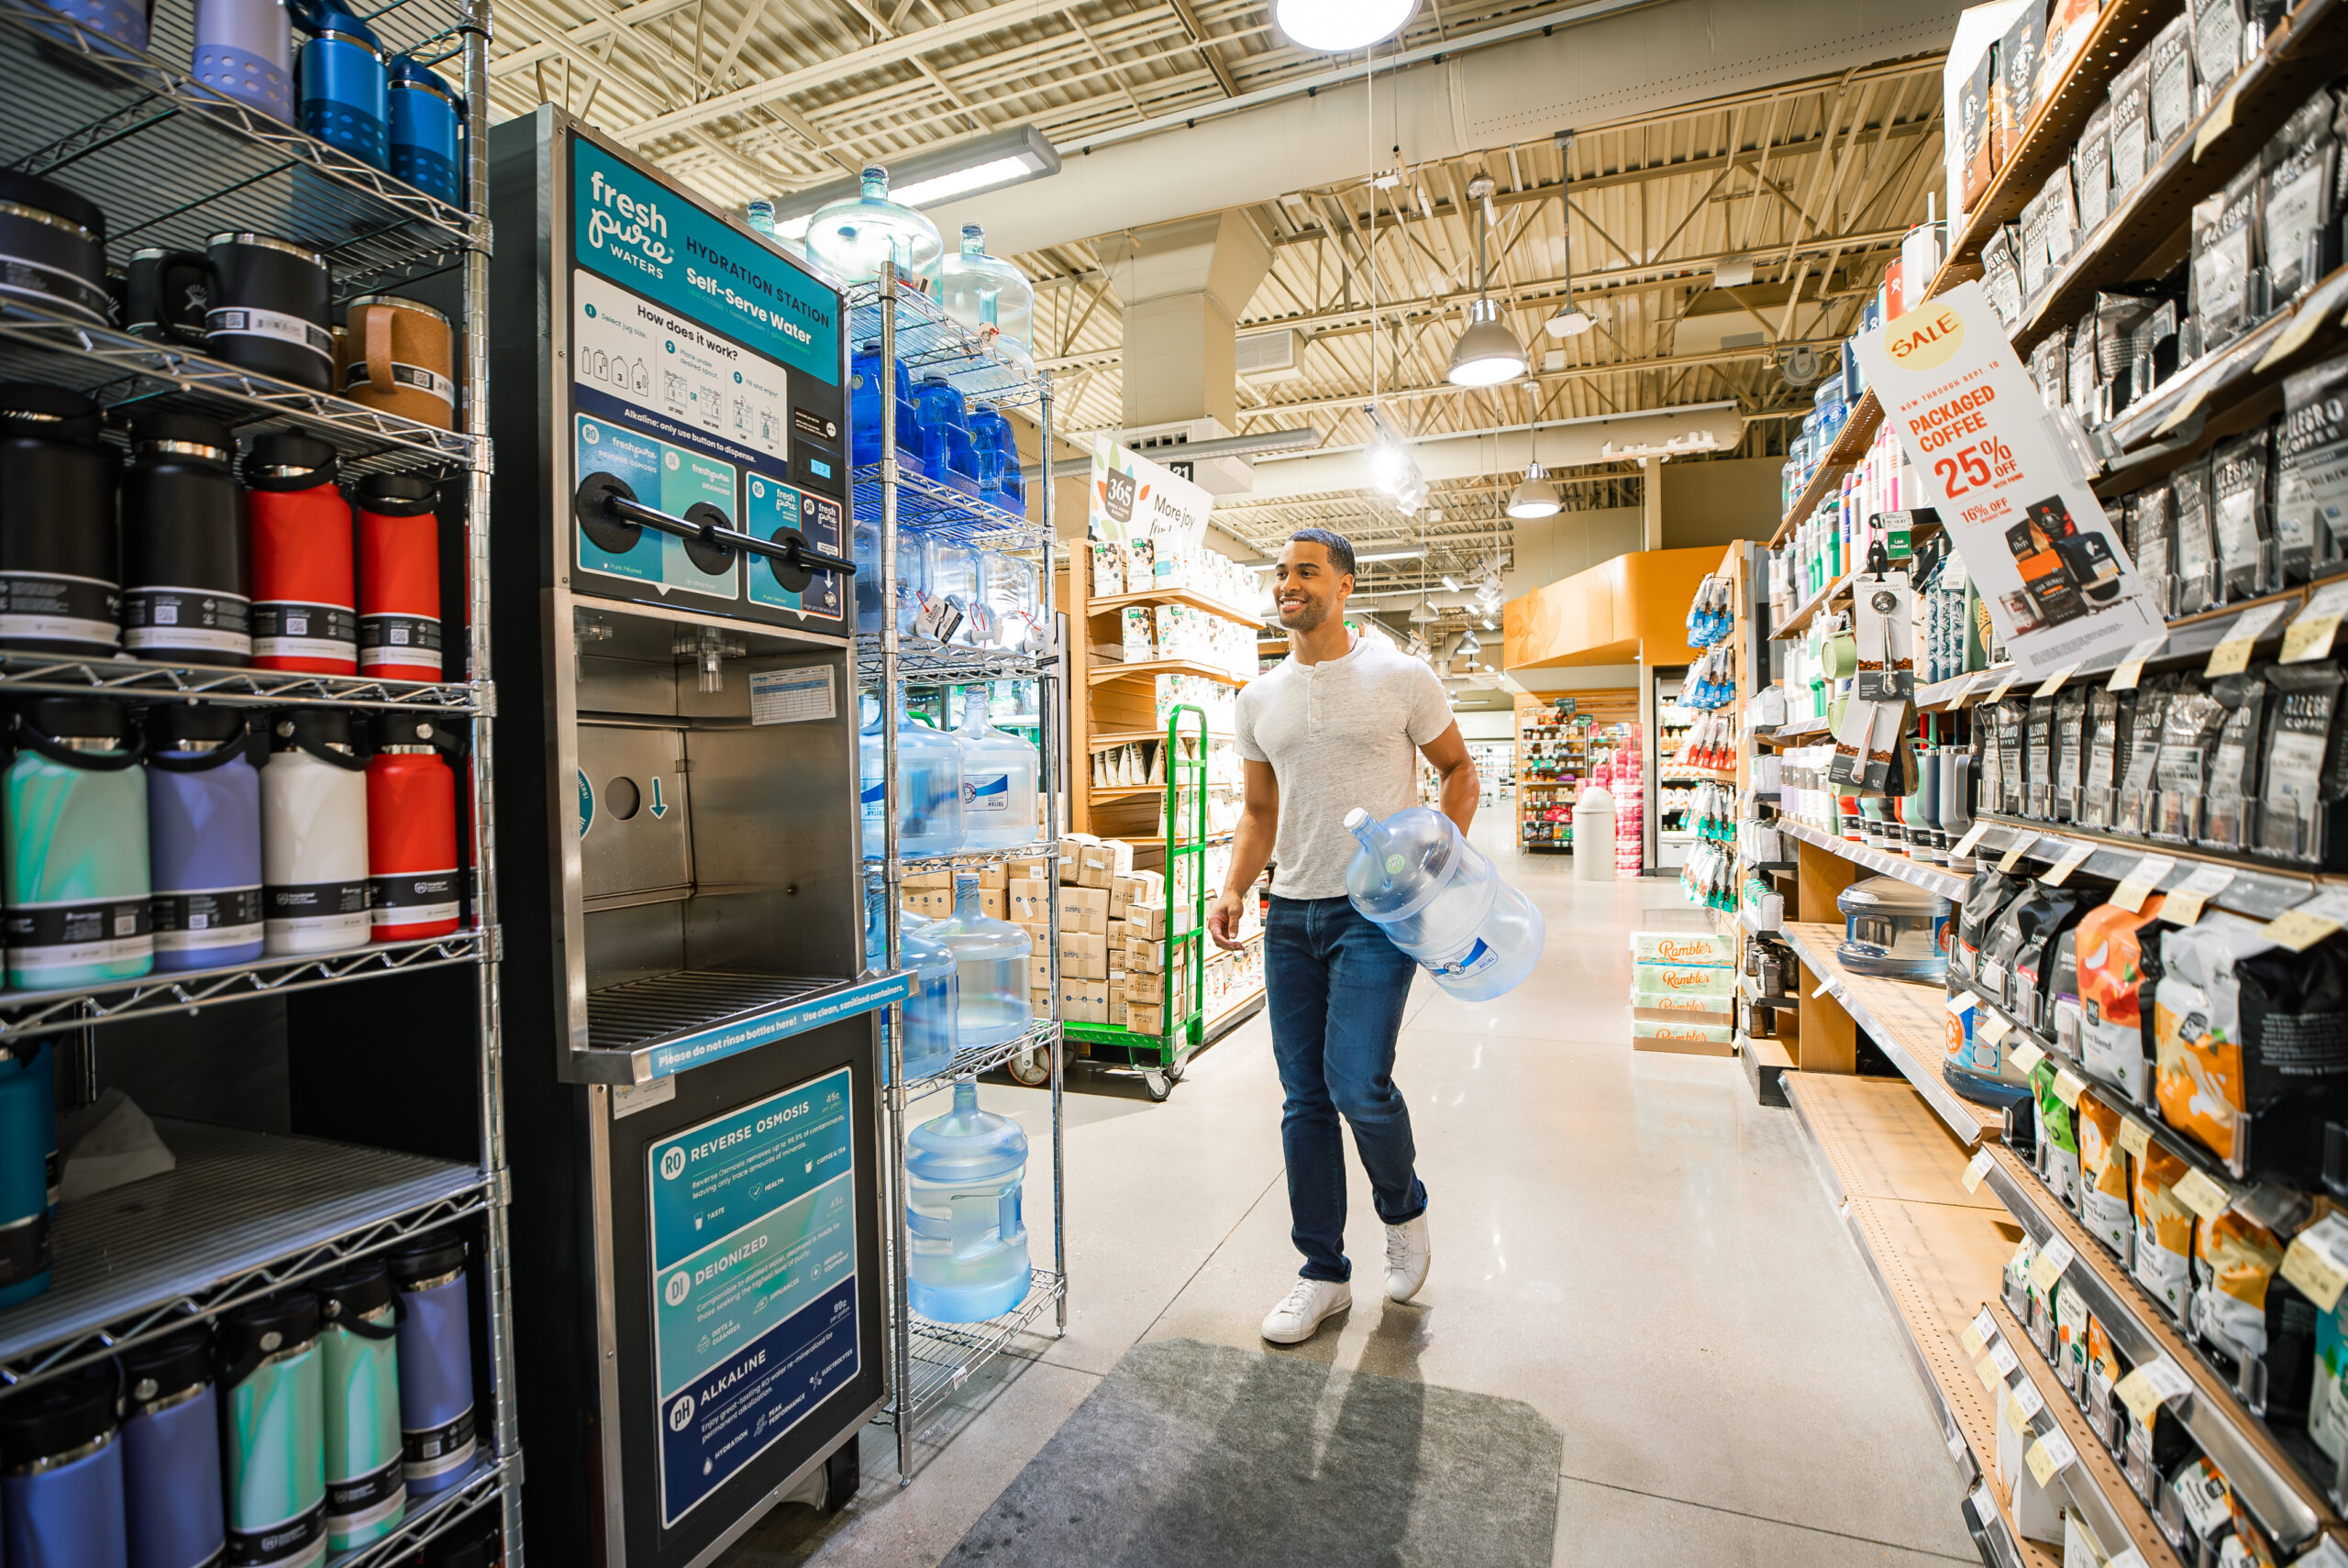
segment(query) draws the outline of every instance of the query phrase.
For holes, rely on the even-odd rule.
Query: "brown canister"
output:
[[[451,325],[444,314],[418,302],[392,295],[367,295],[352,300],[346,314],[344,396],[363,405],[444,429],[453,427],[456,392],[452,377],[454,343]]]

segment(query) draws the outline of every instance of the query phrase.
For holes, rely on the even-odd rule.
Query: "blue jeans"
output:
[[[1348,1281],[1352,1266],[1343,1252],[1347,1195],[1338,1115],[1350,1125],[1382,1222],[1401,1225],[1426,1209],[1426,1191],[1414,1174],[1414,1148],[1406,1105],[1390,1077],[1405,1001],[1417,966],[1343,897],[1304,900],[1275,896],[1270,900],[1266,936],[1267,997],[1277,1064],[1286,1096],[1282,1137],[1292,1217],[1292,1239],[1304,1258],[1301,1277],[1338,1282]]]

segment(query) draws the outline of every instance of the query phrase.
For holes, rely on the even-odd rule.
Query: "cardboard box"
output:
[[[1135,1033],[1160,1036],[1164,1033],[1164,1008],[1157,1001],[1145,1003],[1129,999],[1126,1006],[1126,1026]]]
[[[1041,922],[1020,922],[1015,920],[1012,922],[1015,924],[1029,937],[1035,952],[1047,951],[1053,944],[1054,938],[1050,927]]]
[[[1135,880],[1130,876],[1118,876],[1113,878],[1109,891],[1109,911],[1112,920],[1122,920],[1130,902]]]
[[[1007,863],[997,861],[982,865],[979,871],[979,884],[982,889],[1004,889],[1008,878]]]
[[[1154,940],[1128,935],[1124,944],[1124,963],[1128,970],[1156,974],[1163,971],[1166,960],[1166,943],[1162,940]]]
[[[1117,839],[1102,840],[1103,847],[1110,855],[1107,868],[1113,878],[1116,876],[1130,876],[1134,868],[1135,845],[1130,842]]]
[[[1130,902],[1165,903],[1165,878],[1162,870],[1137,870],[1130,873],[1130,880],[1134,885]]]
[[[1106,982],[1108,976],[1105,939],[1090,933],[1063,930],[1059,943],[1059,961],[1063,980],[1070,977]]]
[[[1108,987],[1106,981],[1077,978],[1063,976],[1059,993],[1062,1017],[1067,1021],[1104,1023],[1108,1021]]]
[[[1003,862],[1007,881],[1032,880],[1040,882],[1049,880],[1053,876],[1053,860],[1042,857],[1021,857]]]
[[[1163,903],[1135,903],[1128,906],[1126,920],[1129,941],[1135,937],[1161,942],[1168,934],[1168,910]]]
[[[1042,924],[1048,921],[1050,892],[1049,885],[1042,880],[1022,878],[1011,880],[1007,885],[1006,891],[1013,920],[1024,924]]]
[[[1062,900],[1062,922],[1064,927],[1079,929],[1104,938],[1107,934],[1109,893],[1105,888],[1079,887],[1065,890]]]
[[[1065,886],[1080,885],[1088,849],[1099,855],[1100,840],[1094,835],[1084,834],[1070,834],[1063,836],[1060,842],[1061,857],[1058,866],[1058,878]]]
[[[953,914],[953,895],[948,889],[908,889],[901,906],[909,912],[929,919],[946,919]]]
[[[1008,911],[1007,893],[1002,889],[982,886],[978,889],[981,915],[999,921],[1006,920]]]
[[[1030,954],[1028,965],[1028,980],[1031,990],[1040,989],[1048,992],[1052,984],[1051,955],[1040,946]]]

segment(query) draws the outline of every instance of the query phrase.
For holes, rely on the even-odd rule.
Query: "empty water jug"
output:
[[[958,969],[953,955],[928,933],[936,922],[901,910],[899,920],[901,967],[914,976],[914,990],[903,1006],[906,1034],[903,1059],[908,1082],[935,1076],[949,1067],[956,1051],[956,1015],[958,994]],[[886,967],[885,892],[877,880],[867,887],[867,966],[876,970]],[[883,1082],[889,1082],[884,1054]]]
[[[898,793],[897,798],[898,852],[902,858],[949,855],[961,847],[962,831],[960,749],[955,742],[900,709],[897,728]],[[877,704],[870,722],[862,732],[859,748],[861,823],[864,857],[874,860],[884,857],[888,799],[883,737]]]
[[[906,1216],[910,1238],[908,1284],[912,1311],[935,1322],[977,1322],[1010,1311],[1026,1298],[1031,1284],[1026,1231],[1021,1211],[1028,1139],[1014,1121],[978,1108],[975,1078],[965,1075],[955,1082],[953,1107],[947,1113],[914,1129],[908,1137]]]
[[[1025,1032],[1032,1021],[1028,971],[1034,942],[1022,927],[983,914],[976,873],[962,873],[957,875],[954,915],[929,927],[924,934],[947,950],[957,962],[958,992],[956,1011],[956,1043],[960,1052],[989,1048],[1007,1043]]]
[[[1447,816],[1428,808],[1413,806],[1379,823],[1359,807],[1348,812],[1344,824],[1360,844],[1347,869],[1348,896],[1355,909],[1380,926],[1395,945],[1421,963],[1447,992],[1468,1000],[1487,1000],[1509,991],[1528,975],[1540,956],[1546,933],[1542,915],[1527,898],[1502,880],[1490,860],[1469,845]]]
[[[889,179],[886,168],[875,164],[862,170],[860,194],[822,206],[811,218],[805,238],[807,256],[840,281],[850,284],[876,281],[884,264],[893,260],[901,278],[923,280],[929,289],[936,288],[945,248],[936,226],[922,214],[888,199]]]
[[[1048,645],[1039,597],[1036,564],[1018,557],[996,554],[987,559],[985,590],[992,628],[991,646],[1016,652],[1024,649],[1044,650]]]
[[[959,253],[946,255],[941,265],[941,305],[947,316],[981,334],[997,333],[996,347],[1015,362],[1025,365],[1032,360],[1034,288],[1018,266],[986,254],[982,226],[974,223],[963,226]]]
[[[1008,849],[1030,844],[1039,836],[1040,763],[1036,748],[1023,739],[992,727],[988,720],[985,687],[965,689],[962,724],[952,734],[962,750],[964,846],[971,851]]]
[[[932,539],[925,547],[924,594],[928,614],[925,633],[955,646],[992,646],[995,627],[987,595],[988,555],[977,547],[947,539]]]
[[[853,529],[853,549],[858,569],[855,580],[858,633],[878,635],[883,628],[881,606],[885,591],[881,547],[881,527],[877,521],[858,521]],[[900,527],[897,557],[898,629],[902,637],[916,635],[921,594],[926,584],[925,554],[917,536]]]

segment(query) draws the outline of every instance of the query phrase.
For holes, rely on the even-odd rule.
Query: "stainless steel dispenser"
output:
[[[864,973],[846,446],[847,358],[837,289],[551,106],[491,132],[496,524],[497,774],[515,825],[501,838],[509,1098],[524,1409],[537,1408],[526,1501],[535,1546],[552,1562],[673,1568],[708,1563],[781,1496],[841,1496],[855,1485],[854,1434],[883,1402],[874,1010],[907,994],[902,977]]]

